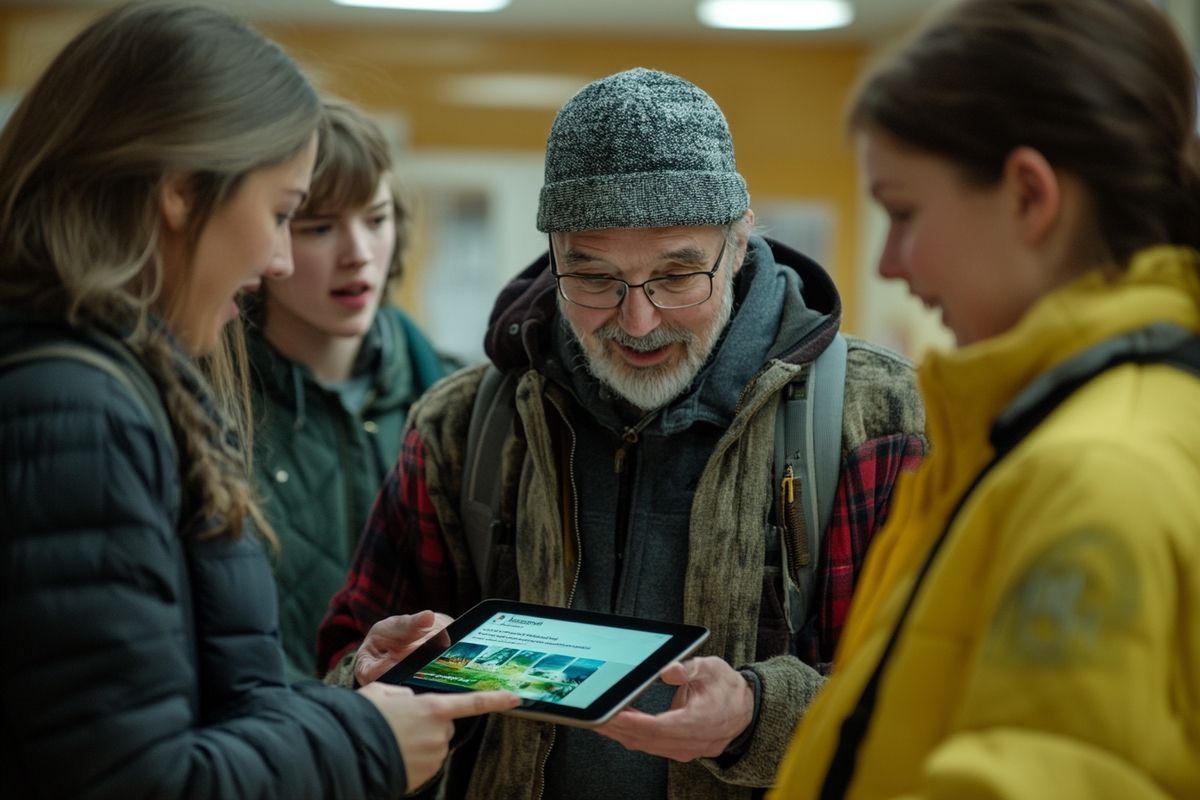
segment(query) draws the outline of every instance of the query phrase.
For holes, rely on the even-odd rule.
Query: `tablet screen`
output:
[[[530,699],[584,708],[630,673],[671,638],[670,634],[639,631],[511,613],[494,613],[487,621],[415,673],[406,683],[431,686],[442,684],[474,690],[506,690]]]
[[[694,649],[708,634],[703,628],[499,600],[486,600],[452,623],[441,638],[425,644],[381,679],[432,691],[506,690],[527,699],[522,709],[547,712],[528,716],[566,716],[565,722],[591,725],[610,716],[656,677],[663,667]]]

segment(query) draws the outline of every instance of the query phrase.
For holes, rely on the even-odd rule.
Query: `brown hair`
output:
[[[392,171],[393,161],[389,144],[380,126],[355,106],[342,100],[329,98],[324,100],[318,157],[308,198],[297,214],[297,219],[312,214],[361,208],[369,204],[374,197],[381,180],[386,180],[391,191],[396,240],[388,271],[389,282],[402,275],[404,252],[408,244],[411,215],[407,196]]]
[[[921,150],[943,156],[957,164],[967,179],[984,185],[998,181],[1007,156],[1020,145],[1035,148],[1054,166],[1083,179],[1096,203],[1098,228],[1114,260],[1123,266],[1135,251],[1160,242],[1200,246],[1200,151],[1196,136],[1196,84],[1187,52],[1165,16],[1144,0],[964,0],[937,16],[896,53],[869,72],[852,100],[848,120],[852,128],[878,128]]]
[[[291,159],[309,142],[318,123],[319,105],[316,95],[290,58],[278,47],[229,16],[203,6],[157,3],[127,5],[100,17],[65,46],[20,103],[0,137],[0,301],[60,317],[75,325],[97,325],[118,332],[143,362],[162,393],[180,456],[187,508],[213,532],[239,534],[248,515],[271,538],[250,488],[243,448],[227,434],[230,418],[214,412],[205,382],[155,321],[163,268],[158,256],[160,186],[169,171],[191,174],[196,198],[188,226],[193,242],[217,208],[230,199],[247,173]],[[245,376],[235,374],[226,352],[207,360],[220,403],[238,428],[238,412],[248,405]],[[237,337],[224,337],[238,349]]]

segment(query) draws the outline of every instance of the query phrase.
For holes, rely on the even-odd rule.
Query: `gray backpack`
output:
[[[790,631],[796,634],[809,616],[815,584],[815,566],[832,511],[841,463],[842,413],[845,381],[847,341],[838,333],[828,347],[782,391],[775,419],[774,471],[778,485],[775,508],[783,561],[784,611]],[[474,403],[469,426],[460,510],[470,556],[484,597],[489,596],[495,567],[493,543],[502,537],[504,523],[501,517],[501,450],[510,432],[515,411],[514,397],[519,375],[487,366]]]

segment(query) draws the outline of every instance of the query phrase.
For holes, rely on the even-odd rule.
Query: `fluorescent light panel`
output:
[[[710,27],[763,30],[817,30],[844,27],[854,19],[854,10],[846,0],[705,0],[697,7],[697,15],[702,22]]]
[[[457,12],[493,12],[504,8],[509,5],[511,0],[332,0],[338,5],[382,9]]]

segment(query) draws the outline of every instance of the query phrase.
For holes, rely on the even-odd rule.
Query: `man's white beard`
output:
[[[726,280],[720,299],[720,309],[707,328],[698,336],[685,329],[674,327],[665,322],[644,337],[634,337],[622,330],[616,318],[584,336],[572,324],[571,329],[584,353],[588,370],[599,381],[636,408],[646,412],[662,408],[685,392],[705,364],[731,317],[733,305],[733,286],[731,280]],[[610,341],[645,353],[676,342],[682,343],[684,353],[681,361],[675,365],[663,364],[646,367],[634,367],[606,348],[605,343]]]

